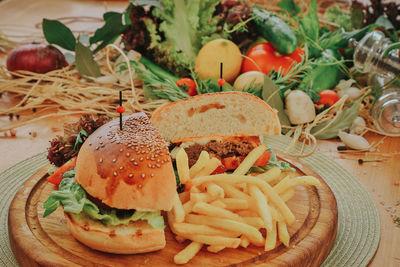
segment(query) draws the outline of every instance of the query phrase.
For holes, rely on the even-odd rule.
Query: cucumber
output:
[[[273,47],[277,51],[282,54],[292,54],[298,45],[296,36],[290,27],[282,20],[274,14],[270,12],[260,8],[254,7],[252,10],[255,16],[253,23],[258,34],[259,34],[270,42]]]

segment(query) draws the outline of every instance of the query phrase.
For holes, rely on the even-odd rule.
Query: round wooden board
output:
[[[166,235],[167,245],[162,251],[133,255],[117,255],[99,252],[91,249],[78,242],[69,234],[62,209],[60,209],[44,219],[42,205],[50,193],[55,187],[45,181],[46,173],[49,166],[45,166],[27,180],[15,196],[9,210],[9,236],[12,249],[19,263],[24,266],[173,266],[173,256],[185,247],[186,243],[178,243],[166,226]],[[297,186],[295,196],[287,203],[297,218],[296,223],[288,228],[291,238],[290,246],[286,248],[281,244],[271,252],[264,252],[262,247],[249,246],[248,248],[226,249],[215,254],[209,252],[204,248],[187,264],[191,266],[229,266],[242,265],[251,266],[268,263],[268,266],[319,266],[329,254],[336,237],[338,218],[336,200],[331,190],[319,175],[300,162],[282,153],[278,152],[279,157],[295,166],[299,175],[313,175],[321,180],[322,186],[317,188],[312,186]]]

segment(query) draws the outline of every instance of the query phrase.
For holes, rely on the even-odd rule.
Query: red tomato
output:
[[[261,71],[268,75],[271,70],[279,71],[279,68],[281,68],[281,73],[286,74],[290,71],[294,64],[301,62],[304,52],[301,48],[297,47],[293,53],[286,55],[279,55],[274,49],[270,43],[265,43],[258,44],[251,48],[247,54],[247,58],[245,58],[242,64],[242,72],[254,71]]]
[[[211,173],[212,175],[216,174],[220,174],[225,172],[229,169],[227,169],[222,165],[221,165]]]
[[[319,102],[315,103],[318,105],[328,105],[329,107],[336,103],[340,98],[338,94],[333,90],[325,89],[327,90],[323,90],[317,94],[320,95],[320,99]]]
[[[271,157],[271,151],[267,150],[255,161],[254,166],[262,167],[266,165],[269,161]]]
[[[187,78],[182,78],[176,82],[176,85],[184,90],[191,96],[197,95],[198,93],[196,89],[196,84],[193,79]]]
[[[228,170],[233,170],[237,168],[243,159],[244,158],[233,156],[231,157],[223,158],[222,161],[223,166]]]
[[[67,162],[58,169],[51,175],[46,179],[48,182],[58,186],[63,178],[62,175],[66,172],[74,168],[76,163],[76,157],[74,157],[74,158]]]

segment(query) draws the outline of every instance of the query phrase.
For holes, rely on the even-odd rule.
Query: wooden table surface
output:
[[[381,224],[381,240],[377,251],[369,266],[374,267],[389,266],[400,266],[400,227],[396,227],[392,220],[393,214],[400,215],[400,163],[400,138],[386,137],[376,151],[367,153],[337,153],[337,146],[342,144],[337,140],[318,141],[318,150],[325,154],[348,170],[362,183],[369,192],[374,200],[379,211]],[[97,1],[59,0],[55,1],[49,0],[5,0],[0,5],[0,30],[6,31],[15,31],[25,37],[28,30],[32,35],[32,39],[41,39],[40,30],[34,27],[41,22],[43,17],[55,19],[60,17],[77,16],[86,16],[100,18],[103,13],[110,10],[121,11],[127,6],[127,1],[111,1],[107,2]],[[76,118],[50,118],[16,129],[16,137],[5,137],[4,133],[0,133],[0,150],[1,154],[0,167],[1,172],[24,159],[46,150],[51,139],[57,134],[62,134],[62,126],[65,121],[71,121]],[[93,23],[83,24],[78,23],[72,27],[76,30],[93,30],[98,26]],[[0,100],[0,109],[7,108],[12,100],[7,95],[3,95]],[[371,142],[379,142],[383,137],[372,133],[365,136]],[[385,159],[381,162],[366,162],[360,166],[358,159],[368,160],[373,159]],[[9,123],[9,117],[0,117],[0,125]],[[32,132],[36,132],[37,136],[33,137]]]

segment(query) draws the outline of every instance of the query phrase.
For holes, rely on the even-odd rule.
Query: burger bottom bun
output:
[[[152,228],[146,221],[140,221],[132,222],[127,225],[111,226],[107,226],[84,215],[80,214],[64,213],[67,221],[68,228],[73,237],[85,245],[93,249],[104,252],[119,254],[133,254],[149,252],[159,250],[165,247],[166,244],[164,230],[163,228],[157,229]]]

